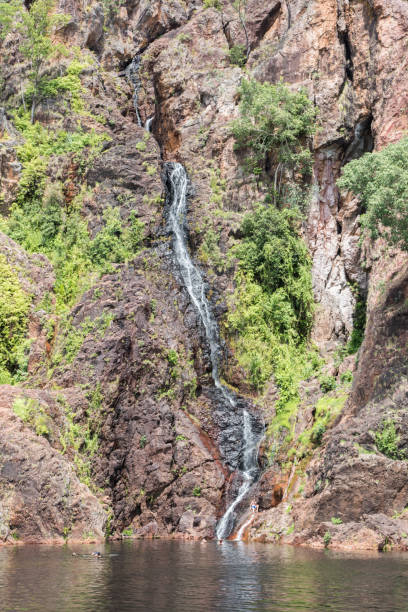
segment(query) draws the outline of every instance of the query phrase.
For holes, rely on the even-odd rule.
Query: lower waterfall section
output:
[[[187,211],[189,180],[184,167],[179,163],[169,162],[164,165],[164,171],[168,194],[168,228],[173,238],[173,250],[179,274],[202,323],[210,352],[212,375],[216,392],[217,413],[223,429],[220,440],[220,450],[224,460],[232,470],[238,470],[241,481],[237,494],[218,523],[216,530],[217,538],[224,539],[230,535],[235,525],[236,510],[245,499],[259,474],[258,459],[258,449],[262,428],[254,416],[250,414],[243,399],[235,396],[220,382],[219,369],[221,350],[218,327],[206,295],[205,284],[202,274],[190,256],[187,242],[186,211]]]

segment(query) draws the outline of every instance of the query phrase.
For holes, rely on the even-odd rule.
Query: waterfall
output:
[[[146,131],[151,132],[151,126],[154,119],[155,118],[154,115],[147,119],[144,128],[145,126]]]
[[[127,77],[131,83],[133,87],[134,93],[133,98],[133,102],[136,114],[137,122],[138,126],[142,127],[142,123],[138,107],[138,96],[141,84],[140,80],[139,73],[140,64],[141,60],[139,55],[136,55],[126,69],[125,73]]]
[[[188,249],[186,229],[187,198],[189,182],[185,169],[180,163],[170,162],[164,164],[164,173],[167,181],[169,210],[168,215],[168,226],[173,238],[173,250],[179,272],[186,289],[203,325],[210,354],[212,377],[217,395],[217,411],[219,426],[221,431],[219,447],[225,462],[234,470],[239,469],[239,475],[242,481],[236,496],[217,525],[216,532],[217,538],[222,539],[228,537],[233,529],[235,521],[235,510],[247,495],[258,476],[258,446],[262,429],[254,416],[249,413],[243,400],[232,394],[220,381],[219,369],[221,350],[218,327],[206,296],[204,279],[199,269],[193,262]],[[136,55],[127,68],[125,74],[134,87],[133,101],[138,125],[143,126],[138,107],[138,96],[141,84],[139,76],[140,56]],[[145,122],[145,129],[150,133],[154,115]]]
[[[238,404],[243,404],[220,382],[219,367],[221,350],[217,324],[206,296],[204,279],[199,269],[193,262],[188,249],[185,227],[186,222],[187,196],[189,181],[184,167],[179,163],[165,163],[165,173],[167,178],[169,197],[168,225],[173,237],[173,247],[175,257],[181,277],[192,302],[198,313],[204,328],[207,342],[209,347],[213,382],[219,393],[223,414],[224,422],[234,421],[235,415],[239,408]],[[236,437],[237,442],[241,441],[241,467],[240,474],[242,481],[236,496],[217,525],[216,534],[218,539],[223,539],[229,536],[234,527],[235,517],[235,510],[247,495],[258,475],[258,464],[257,460],[259,439],[259,425],[244,407],[240,415],[241,431]],[[223,454],[228,455],[228,448]]]

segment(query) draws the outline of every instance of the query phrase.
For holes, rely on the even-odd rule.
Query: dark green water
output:
[[[135,610],[158,612],[206,612],[324,610],[347,612],[356,611],[408,611],[408,554],[388,554],[368,556],[339,554],[330,551],[318,552],[288,547],[225,542],[221,546],[214,543],[169,542],[156,540],[112,544],[99,549],[106,555],[100,559],[89,557],[72,557],[72,551],[88,553],[96,548],[87,546],[67,548],[29,546],[0,549],[0,612],[126,612]]]

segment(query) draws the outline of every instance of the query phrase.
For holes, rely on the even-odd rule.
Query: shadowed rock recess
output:
[[[401,139],[408,129],[408,3],[404,0],[246,0],[242,23],[229,0],[91,0],[55,0],[45,21],[43,38],[52,44],[36,71],[26,30],[18,25],[46,0],[35,0],[28,9],[23,1],[12,17],[0,14],[0,543],[87,540],[109,537],[233,538],[345,549],[408,549],[408,258],[405,252],[361,232],[362,203],[352,194],[338,189],[336,182],[346,164]],[[295,240],[307,247],[314,300],[312,330],[298,343],[278,333],[277,290],[267,325],[273,329],[259,351],[257,322],[265,293],[243,254],[249,243],[246,218],[256,219],[259,202],[275,208],[277,188],[276,150],[268,150],[263,168],[248,167],[245,151],[237,149],[231,122],[241,117],[243,79],[274,85],[285,82],[290,92],[304,91],[317,112],[316,129],[309,143],[313,163],[311,175],[302,181],[302,217],[289,226]],[[259,513],[249,514],[250,499],[257,499]],[[280,183],[290,182],[291,176],[281,170]]]

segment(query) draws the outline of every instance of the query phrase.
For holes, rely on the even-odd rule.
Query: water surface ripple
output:
[[[327,551],[315,551],[262,544],[245,544],[240,542],[206,543],[156,540],[107,544],[101,551],[105,554],[101,560],[90,557],[72,557],[72,550],[89,554],[95,547],[58,548],[30,546],[0,549],[0,612],[128,612],[132,611],[177,612],[313,611],[328,610],[335,612],[370,611],[394,612],[408,609],[408,554],[348,555]]]

